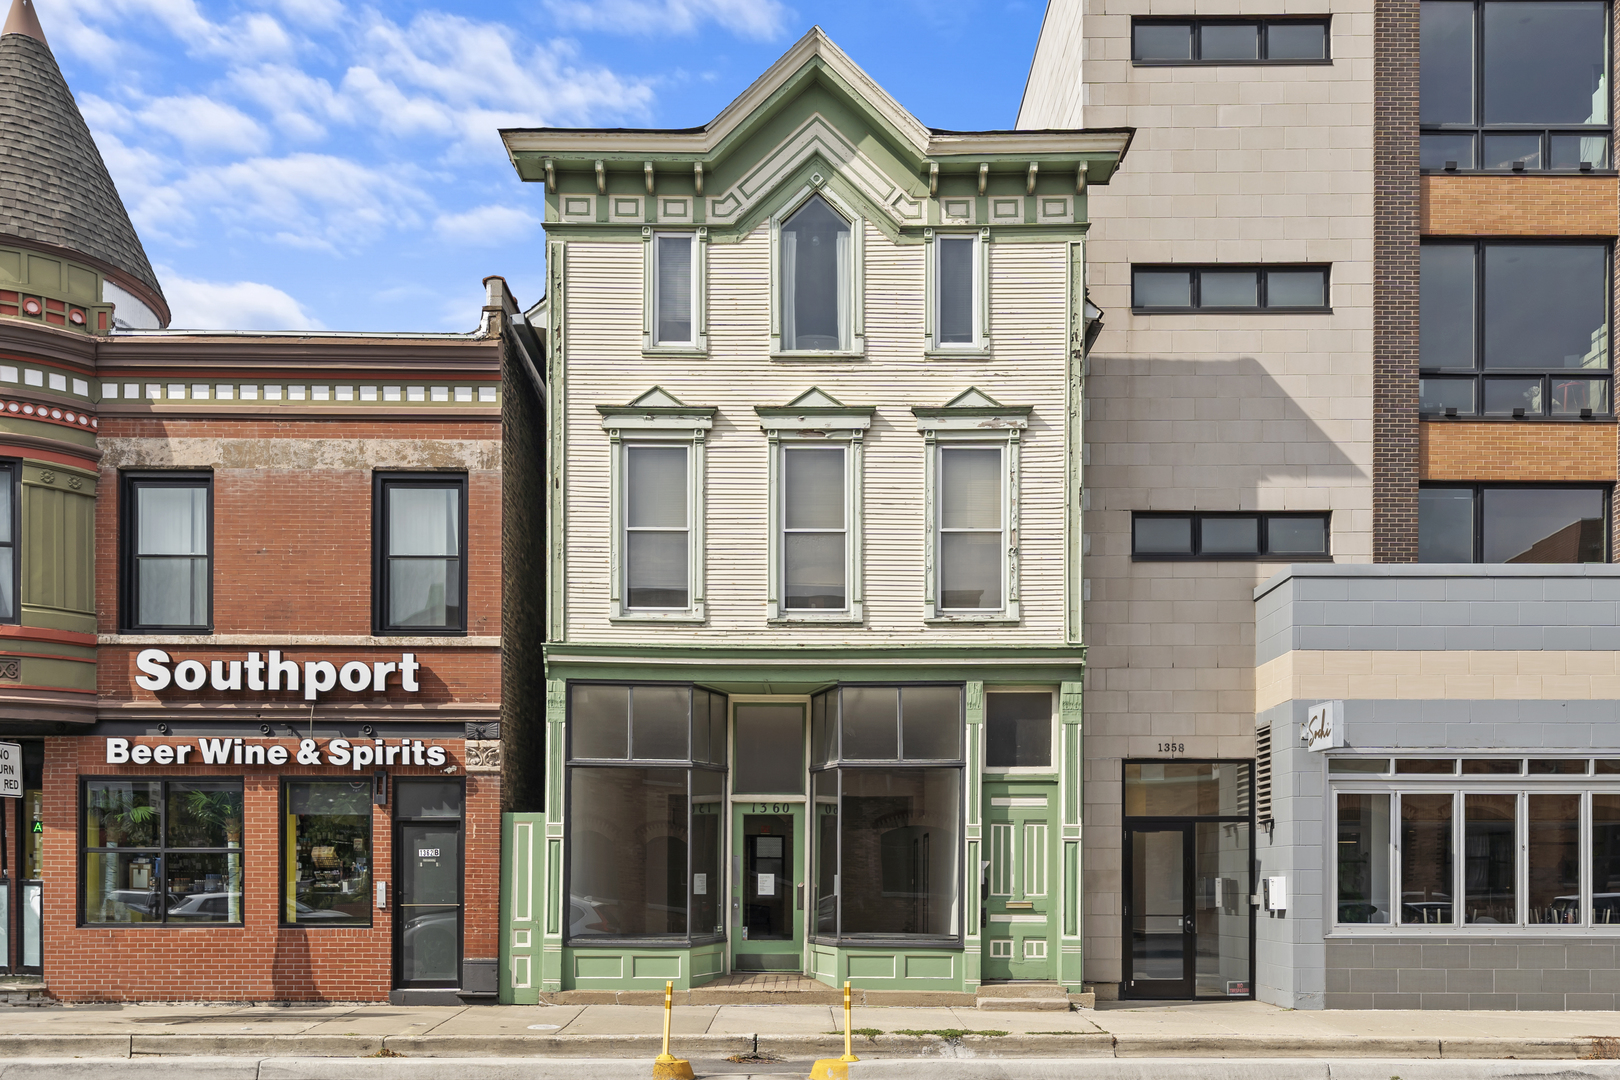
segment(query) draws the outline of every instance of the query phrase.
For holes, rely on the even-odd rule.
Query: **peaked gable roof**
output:
[[[0,237],[15,237],[26,244],[81,256],[113,272],[167,321],[167,309],[155,274],[93,138],[41,32],[28,0],[16,0],[0,41]]]

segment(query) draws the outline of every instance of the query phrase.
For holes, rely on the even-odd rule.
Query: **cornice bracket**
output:
[[[987,184],[987,180],[989,172],[989,163],[983,162],[979,164],[978,181],[978,193],[981,197],[986,194]]]
[[[704,167],[702,162],[694,162],[694,174],[695,194],[702,197],[703,191]]]
[[[939,175],[939,166],[937,162],[929,162],[929,194],[931,198],[937,196],[938,181]]]
[[[1026,187],[1026,193],[1030,195],[1034,195],[1039,167],[1039,162],[1030,162],[1028,169]]]
[[[594,167],[597,185],[598,194],[602,195],[606,195],[605,170],[604,160],[598,159],[594,163]]]
[[[650,161],[644,161],[644,174],[647,193],[651,196],[654,192],[655,180],[654,164]]]

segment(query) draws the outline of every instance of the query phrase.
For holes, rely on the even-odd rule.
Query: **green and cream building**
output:
[[[815,29],[705,127],[680,130],[511,129],[502,134],[520,176],[545,185],[547,298],[529,317],[548,343],[549,578],[544,812],[507,816],[503,1001],[563,991],[692,988],[774,971],[874,991],[973,993],[983,981],[1021,979],[1081,989],[1080,433],[1087,320],[1084,277],[1087,189],[1110,180],[1129,142],[1129,131],[955,132],[926,128]]]

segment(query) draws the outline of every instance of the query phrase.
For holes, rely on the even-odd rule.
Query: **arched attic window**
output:
[[[782,348],[787,351],[841,351],[851,348],[853,257],[851,224],[819,195],[814,196],[781,225],[781,316]]]

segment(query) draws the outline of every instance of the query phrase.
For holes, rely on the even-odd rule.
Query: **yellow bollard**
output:
[[[670,1053],[673,982],[666,982],[664,1001],[663,1034],[662,1051],[655,1060],[653,1072],[653,1080],[694,1080],[694,1074],[689,1061],[674,1058]]]
[[[852,1053],[851,995],[850,983],[846,980],[843,990],[844,1034],[845,1052],[841,1059],[820,1059],[815,1061],[810,1076],[810,1080],[848,1080],[850,1073],[849,1063],[859,1061],[858,1057]]]

